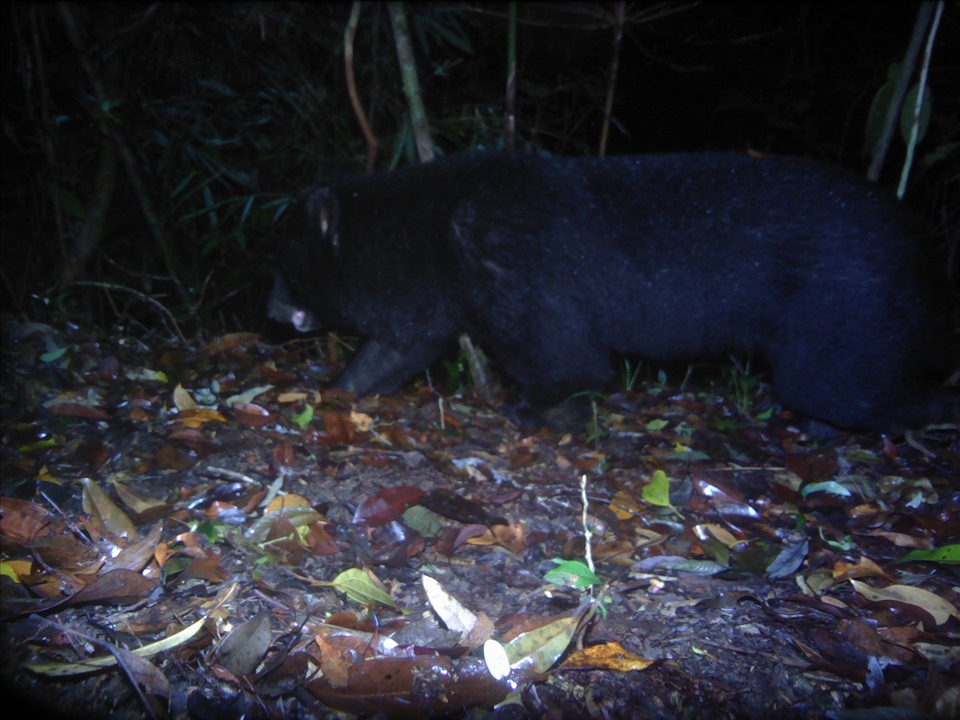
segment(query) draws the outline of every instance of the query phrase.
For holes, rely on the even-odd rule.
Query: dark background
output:
[[[94,327],[161,339],[171,338],[170,324],[147,298],[163,304],[189,339],[266,327],[262,306],[269,290],[273,249],[283,235],[290,203],[308,183],[331,174],[362,171],[367,149],[347,95],[343,48],[350,3],[118,3],[81,4],[17,3],[3,5],[3,111],[2,269],[4,313],[36,321]],[[916,3],[710,3],[629,4],[607,154],[723,149],[799,155],[847,165],[864,175],[866,128],[871,101],[906,50],[917,13]],[[613,45],[615,3],[519,3],[518,8],[517,144],[522,150],[571,155],[598,154]],[[427,116],[440,154],[503,142],[509,5],[502,3],[405,4]],[[955,267],[960,231],[960,34],[958,5],[946,5],[930,68],[931,120],[918,150],[907,198],[930,231],[929,252],[942,254],[944,267]],[[417,161],[386,4],[365,3],[353,47],[358,92],[381,146],[376,170]],[[891,147],[880,183],[895,188],[906,147],[898,133]]]

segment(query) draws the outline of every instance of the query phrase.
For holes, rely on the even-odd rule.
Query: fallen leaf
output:
[[[372,527],[381,526],[400,518],[409,506],[419,504],[427,494],[421,489],[411,486],[394,486],[385,488],[361,502],[354,514],[353,522],[357,524]]]
[[[446,591],[437,580],[427,575],[421,575],[421,581],[430,605],[444,623],[448,629],[461,633],[465,633],[471,630],[477,622],[477,616]]]
[[[945,624],[951,617],[960,619],[960,613],[954,605],[935,594],[917,587],[902,585],[892,585],[879,589],[873,588],[865,583],[851,579],[850,581],[856,591],[871,603],[913,606],[929,614],[937,626]]]
[[[248,620],[235,627],[223,640],[215,652],[215,656],[218,662],[235,675],[242,675],[252,672],[264,657],[272,642],[272,621],[270,611],[264,610]]]
[[[625,672],[632,670],[645,670],[657,661],[651,660],[645,660],[628,651],[618,642],[614,641],[577,650],[564,660],[560,667],[567,669],[598,669]]]
[[[345,593],[351,600],[366,605],[381,605],[396,608],[396,604],[377,577],[371,571],[353,568],[340,573],[332,582],[323,582],[318,584],[332,587]]]
[[[107,497],[98,484],[89,478],[81,478],[80,482],[83,488],[82,504],[84,511],[92,516],[111,532],[118,537],[135,539],[139,537],[134,525],[127,515],[114,503]]]

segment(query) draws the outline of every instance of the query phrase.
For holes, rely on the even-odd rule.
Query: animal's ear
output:
[[[340,247],[339,228],[339,204],[336,197],[328,187],[317,187],[310,190],[304,198],[303,205],[307,232],[309,237],[318,234],[321,239],[323,247],[328,247],[333,255],[338,256]]]

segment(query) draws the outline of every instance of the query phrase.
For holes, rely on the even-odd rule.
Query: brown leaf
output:
[[[105,411],[99,408],[87,406],[77,403],[59,403],[47,407],[51,414],[58,416],[79,418],[97,420],[107,420],[109,417]]]
[[[0,498],[0,532],[3,536],[5,548],[25,546],[37,536],[59,534],[65,530],[64,523],[50,512],[44,508],[30,501],[5,496]]]
[[[408,507],[418,504],[427,495],[422,489],[411,486],[396,486],[386,488],[364,500],[357,508],[354,515],[353,522],[357,524],[375,527],[384,525],[401,517]]]
[[[224,354],[231,353],[244,353],[250,347],[259,344],[259,334],[248,332],[238,332],[224,335],[212,340],[206,345],[205,349],[208,354],[213,357]]]
[[[154,559],[156,548],[160,540],[163,525],[162,520],[154,526],[146,537],[124,549],[114,557],[107,560],[103,568],[105,572],[116,569],[125,569],[139,572],[150,562]]]
[[[220,566],[221,556],[211,551],[206,551],[202,557],[194,557],[191,563],[181,574],[178,579],[197,578],[206,580],[217,583],[227,580],[230,576],[228,572]]]
[[[112,647],[111,651],[119,664],[129,679],[132,686],[150,710],[150,716],[158,719],[167,717],[170,695],[170,683],[164,674],[148,659],[132,652],[119,647]]]
[[[120,605],[128,605],[140,601],[157,587],[156,583],[134,571],[122,569],[117,569],[102,574],[68,598],[47,604],[45,609],[61,606],[66,607],[75,606],[88,603],[106,603]]]
[[[493,515],[474,501],[467,498],[446,488],[439,488],[434,490],[420,501],[420,504],[438,514],[465,524],[481,524],[487,526],[508,524],[504,519]]]
[[[312,523],[309,527],[309,530],[303,539],[306,545],[313,554],[322,557],[334,555],[339,552],[339,548],[325,527],[327,523],[324,521]]]
[[[308,691],[326,705],[353,713],[373,715],[383,714],[392,718],[420,718],[434,714],[459,714],[466,708],[477,706],[491,707],[502,701],[513,688],[508,680],[497,680],[492,677],[483,662],[474,658],[454,660],[441,656],[416,656],[392,658],[377,658],[355,663],[349,668],[346,686],[336,687],[325,677],[314,679],[307,684]]]
[[[241,424],[251,427],[261,427],[272,422],[272,417],[270,413],[266,408],[254,403],[248,403],[236,402],[231,407],[233,417]]]
[[[194,408],[181,410],[176,419],[176,427],[179,429],[189,429],[194,430],[212,422],[224,423],[227,422],[227,418],[217,410],[212,408]],[[170,439],[189,439],[189,435],[178,435],[176,431],[170,435]],[[201,436],[200,437],[203,441],[207,440]]]
[[[113,501],[109,499],[97,483],[87,477],[80,480],[83,489],[82,508],[116,536],[134,539],[140,538],[131,520]]]

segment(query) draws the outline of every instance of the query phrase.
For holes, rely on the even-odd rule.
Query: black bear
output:
[[[302,203],[301,225],[282,250],[269,315],[306,331],[321,325],[352,328],[366,340],[336,385],[359,395],[390,392],[431,364],[461,330],[470,333],[533,408],[547,406],[583,389],[601,388],[616,377],[615,355],[671,361],[742,351],[763,356],[772,371],[775,389],[782,404],[815,420],[846,429],[891,430],[952,418],[956,398],[939,386],[952,369],[948,302],[940,282],[925,269],[916,229],[898,206],[846,171],[802,159],[727,153],[674,154],[600,159],[478,153],[462,155],[376,177],[358,177],[308,191]]]

